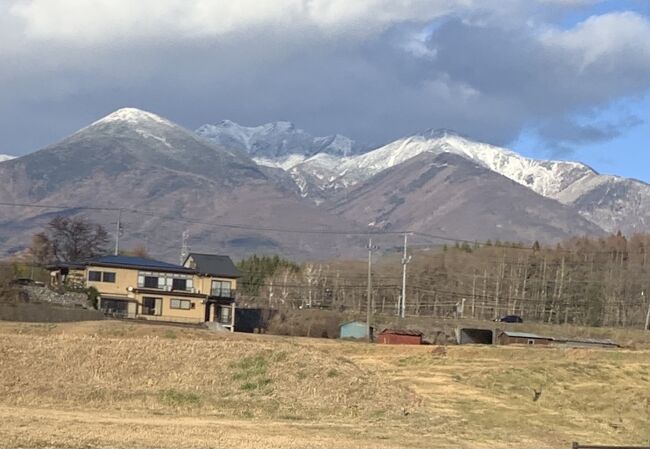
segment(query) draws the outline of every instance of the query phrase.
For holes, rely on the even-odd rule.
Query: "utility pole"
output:
[[[401,307],[400,314],[401,318],[405,318],[406,304],[406,268],[407,264],[411,261],[411,256],[407,256],[407,241],[408,233],[404,233],[404,237],[403,256],[401,261],[402,267],[402,282],[401,303]]]
[[[645,325],[644,329],[646,330],[650,330],[650,300],[648,303],[648,313],[645,317]],[[645,290],[641,290],[641,298],[644,298],[645,296]]]
[[[371,318],[372,296],[372,252],[372,250],[378,248],[372,245],[372,238],[370,237],[368,241],[368,264],[367,287],[367,317],[366,323],[367,337],[369,342],[372,342],[371,333]]]
[[[119,242],[121,231],[121,218],[122,210],[118,208],[118,217],[116,225],[115,238],[115,246],[114,255],[118,256],[119,252]]]

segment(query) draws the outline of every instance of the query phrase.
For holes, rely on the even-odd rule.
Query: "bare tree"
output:
[[[58,216],[50,221],[46,227],[45,231],[35,234],[32,240],[31,252],[36,262],[45,263],[53,261],[78,261],[105,254],[108,241],[108,235],[106,231],[101,225],[93,223],[83,217],[75,217],[71,218]]]

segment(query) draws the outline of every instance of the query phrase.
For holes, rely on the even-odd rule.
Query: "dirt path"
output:
[[[224,419],[209,417],[165,416],[147,415],[135,416],[131,413],[114,413],[78,410],[58,410],[12,407],[1,407],[0,412],[0,439],[3,447],[56,448],[114,448],[118,447],[195,448],[214,448],[218,447],[239,448],[378,448],[429,447],[433,443],[442,447],[451,447],[453,443],[444,439],[427,437],[426,433],[405,435],[399,426],[377,427],[371,423],[366,425],[337,422],[292,422]]]

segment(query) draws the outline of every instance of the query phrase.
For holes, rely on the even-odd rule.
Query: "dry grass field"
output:
[[[61,324],[0,323],[0,439],[2,447],[141,448],[269,447],[282,448],[440,447],[505,448],[570,447],[571,441],[619,445],[650,444],[650,350],[563,349],[516,347],[449,347],[439,353],[434,346],[383,346],[332,340],[217,333],[185,328],[108,321]],[[534,400],[534,389],[543,392]]]

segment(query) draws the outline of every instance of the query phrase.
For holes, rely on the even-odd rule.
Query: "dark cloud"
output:
[[[621,136],[627,131],[632,128],[642,124],[643,120],[636,116],[628,116],[614,122],[602,122],[582,124],[570,119],[546,123],[537,130],[538,135],[546,142],[552,143],[551,152],[554,156],[566,156],[571,154],[580,146],[608,141]]]
[[[271,25],[249,27],[227,36],[199,36],[181,39],[133,39],[84,46],[63,42],[26,41],[20,52],[5,53],[5,64],[0,74],[0,152],[21,153],[41,147],[122,106],[133,106],[159,113],[190,128],[227,118],[248,125],[287,119],[316,134],[342,133],[374,145],[431,127],[451,128],[469,136],[497,144],[508,144],[525,129],[535,129],[547,147],[567,148],[613,138],[632,125],[624,119],[603,124],[576,120],[621,99],[643,94],[650,86],[650,27],[641,16],[620,14],[565,30],[528,25],[524,17],[517,23],[456,14],[438,20],[429,28],[410,19],[364,37],[325,38],[319,29],[307,26],[283,30]]]
[[[485,111],[486,115],[477,117],[469,125],[468,132],[498,142],[509,141],[525,127],[538,128],[540,137],[547,147],[580,145],[612,139],[639,122],[637,117],[627,117],[613,123],[596,123],[578,124],[575,116],[595,112],[622,98],[637,96],[650,88],[650,50],[646,44],[637,45],[624,30],[621,37],[616,35],[628,22],[648,34],[648,26],[637,16],[623,14],[586,24],[573,31],[555,31],[542,34],[526,27],[500,28],[494,25],[474,24],[461,20],[449,21],[437,28],[428,41],[428,48],[437,55],[432,69],[439,77],[441,72],[449,79],[473,89],[478,93],[470,100],[474,102],[468,109]],[[495,127],[491,115],[506,120],[512,126],[504,128]],[[609,42],[602,42],[607,25],[611,27],[607,32],[612,36]]]

